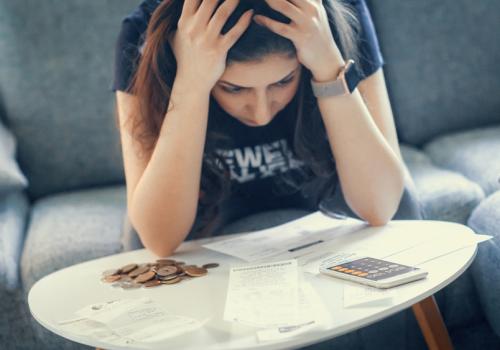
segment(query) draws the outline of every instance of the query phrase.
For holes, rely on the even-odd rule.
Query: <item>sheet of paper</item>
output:
[[[80,319],[76,318],[73,322],[69,320],[58,322],[66,325],[79,334],[85,334],[96,331],[98,335],[107,333],[114,342],[155,342],[197,329],[203,326],[208,320],[200,321],[171,313],[159,304],[146,297],[145,298],[112,300],[105,302],[97,303],[86,306],[75,313]]]
[[[207,321],[201,322],[191,318],[173,314],[169,312],[159,304],[152,302],[146,302],[135,306],[118,315],[107,323],[108,327],[121,336],[130,338],[139,342],[155,342],[195,330],[201,327]]]
[[[284,261],[235,267],[231,267],[229,278],[224,315],[224,320],[233,321],[252,326],[265,328],[285,326],[299,323],[298,296],[298,286],[299,278],[296,260]]]
[[[334,219],[325,215],[320,212],[316,212],[305,217],[278,226],[233,238],[227,239],[204,245],[206,248],[237,257],[250,262],[277,260],[285,260],[300,257],[315,252],[327,243],[336,238],[347,236],[353,232],[357,231],[366,226],[366,223],[355,219]]]
[[[135,306],[145,302],[149,302],[150,298],[138,298],[134,299],[130,298],[125,298],[123,299],[118,299],[101,302],[88,305],[75,312],[77,316],[88,319],[105,324],[107,324],[111,320]]]
[[[110,344],[121,346],[130,345],[136,342],[134,340],[127,337],[124,337],[116,333],[109,328],[105,324],[91,320],[83,318],[84,319],[78,319],[71,321],[65,321],[60,324],[60,329],[70,333],[88,337],[92,339]]]
[[[357,306],[378,305],[382,303],[391,303],[394,295],[395,291],[394,289],[380,289],[369,286],[365,286],[360,284],[348,283],[344,283],[343,303],[345,308]]]
[[[484,235],[473,234],[469,235],[454,237],[443,237],[437,236],[431,240],[412,248],[398,254],[394,254],[388,257],[387,260],[393,261],[404,265],[417,266],[429,261],[433,260],[469,246],[483,242],[492,238],[492,236]]]
[[[345,254],[352,254],[358,256],[367,256],[375,258],[384,259],[406,265],[415,266],[442,256],[471,245],[478,244],[491,238],[491,236],[474,234],[464,234],[456,235],[452,232],[439,232],[439,234],[423,234],[418,238],[401,235],[392,237],[393,231],[385,231],[384,236],[379,239],[375,237],[370,240],[370,244],[358,243],[350,245],[342,244],[332,244],[331,247],[339,247],[343,250],[321,250],[316,255],[312,254],[298,258],[298,264],[302,271],[313,274],[319,274],[319,267],[325,260],[332,259],[343,258]],[[387,244],[387,240],[391,240],[391,244]],[[351,249],[348,251],[343,251],[347,248]],[[327,249],[329,246],[323,248]]]

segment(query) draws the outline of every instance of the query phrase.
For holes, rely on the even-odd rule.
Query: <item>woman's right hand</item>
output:
[[[221,35],[221,31],[228,18],[238,5],[239,0],[225,0],[214,12],[219,0],[184,0],[182,13],[178,23],[178,28],[169,40],[177,62],[177,76],[187,80],[191,84],[205,84],[208,89],[212,89],[225,70],[227,54],[229,50],[248,27],[252,17],[252,11],[248,10],[243,14],[233,28],[224,35]]]

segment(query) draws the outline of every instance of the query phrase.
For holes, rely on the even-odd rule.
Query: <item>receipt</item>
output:
[[[171,313],[161,305],[148,298],[141,298],[137,299],[122,299],[92,304],[84,307],[75,313],[79,318],[58,322],[69,330],[80,335],[85,335],[114,344],[129,344],[135,342],[155,342],[197,329],[203,326],[208,320],[200,321]]]
[[[298,284],[299,278],[296,259],[262,264],[233,267],[230,271],[224,315],[224,320],[233,321],[252,326],[267,328],[285,326],[299,323],[298,296]]]
[[[105,324],[84,318],[80,318],[78,319],[62,321],[59,326],[61,330],[67,332],[84,336],[103,342],[110,344],[121,346],[129,345],[136,342],[128,337],[124,337],[116,333],[108,327]]]
[[[297,260],[293,259],[283,261],[241,266],[231,268],[230,273],[224,315],[224,320],[240,323],[259,328],[256,334],[259,341],[267,341],[286,338],[300,334],[313,328],[328,326],[331,322],[331,317],[321,298],[311,285],[302,280],[298,272]]]
[[[287,338],[299,335],[312,329],[328,327],[332,321],[331,316],[321,298],[319,295],[309,283],[301,282],[299,286],[299,323],[297,324],[273,328],[258,330],[257,333],[257,337],[259,341],[269,341]]]

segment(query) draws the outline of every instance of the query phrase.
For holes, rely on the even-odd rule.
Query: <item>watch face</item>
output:
[[[351,93],[354,89],[355,89],[361,79],[357,71],[353,64],[348,71],[346,71],[345,75],[345,79]]]

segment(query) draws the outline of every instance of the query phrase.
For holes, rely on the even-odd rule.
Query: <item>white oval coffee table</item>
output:
[[[200,247],[210,239],[184,242],[173,257],[194,264],[217,262],[221,265],[204,277],[169,286],[128,290],[113,287],[100,281],[101,273],[105,270],[122,266],[132,262],[152,262],[157,258],[145,249],[109,256],[71,266],[48,275],[38,281],[29,292],[28,300],[31,313],[38,322],[51,331],[70,340],[91,346],[108,349],[123,349],[140,348],[130,346],[122,347],[97,341],[81,335],[69,333],[59,326],[59,321],[74,318],[74,312],[89,304],[115,299],[149,297],[174,313],[201,320],[209,317],[210,321],[200,329],[170,339],[157,349],[163,348],[168,343],[168,349],[285,349],[296,348],[327,340],[366,326],[411,306],[430,349],[452,349],[452,345],[433,296],[438,291],[450,283],[466,270],[476,256],[477,244],[472,245],[419,265],[429,272],[426,279],[399,286],[391,303],[366,307],[344,308],[342,301],[344,282],[324,275],[303,274],[322,298],[333,319],[332,326],[323,330],[311,330],[296,337],[272,342],[258,342],[253,328],[223,321],[223,314],[230,264],[243,262],[236,258]],[[447,222],[433,221],[402,221],[391,221],[391,228],[401,230],[401,235],[417,234],[423,230],[435,230],[437,235],[444,230],[451,230],[458,236],[473,233],[467,226]],[[377,231],[377,235],[384,235],[384,228],[366,228]],[[219,235],[215,240],[227,238]]]

